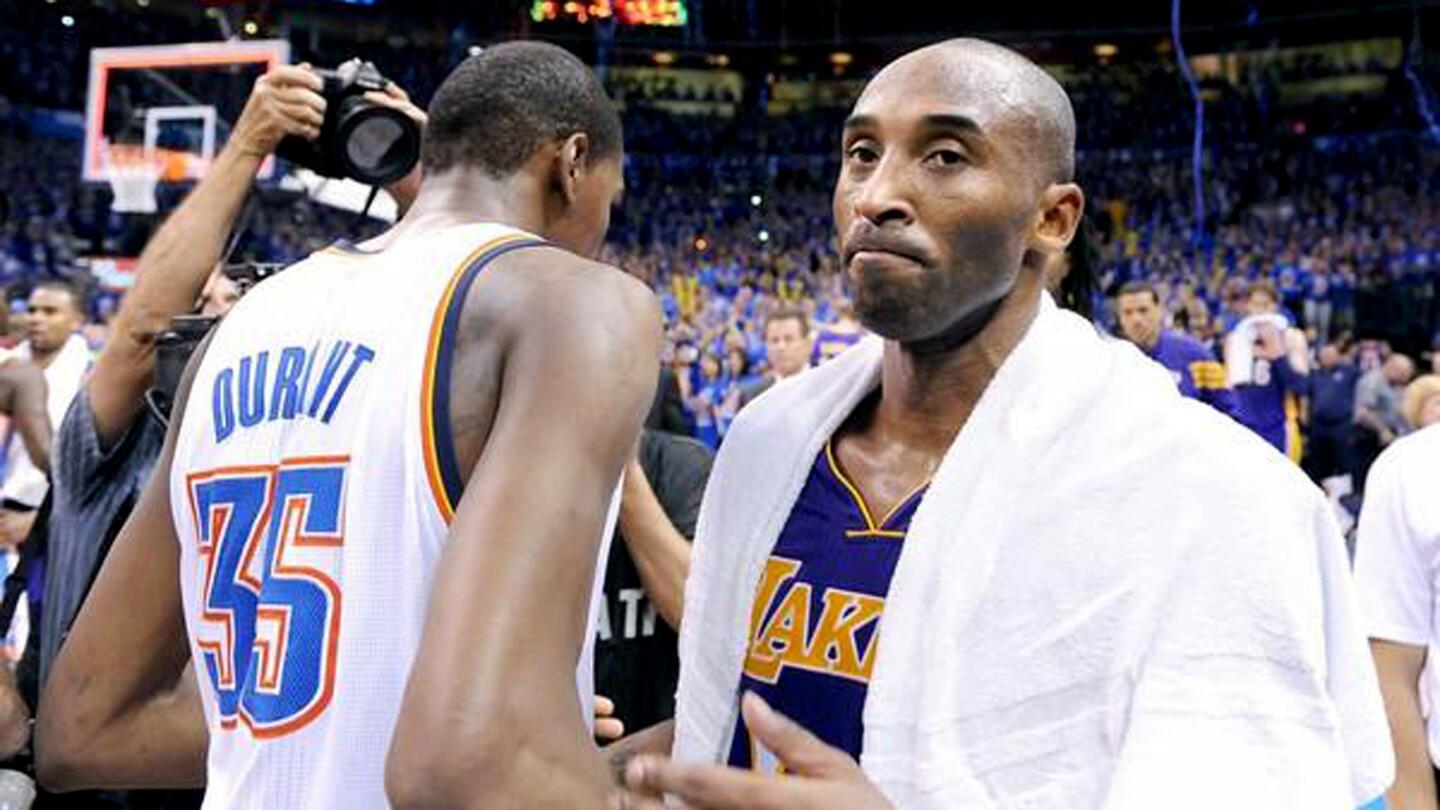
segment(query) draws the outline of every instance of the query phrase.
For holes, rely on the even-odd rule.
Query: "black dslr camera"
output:
[[[194,350],[218,321],[218,317],[201,315],[186,315],[173,318],[168,329],[156,338],[156,367],[153,385],[146,395],[146,402],[152,414],[163,425],[167,425],[180,380]]]
[[[220,320],[215,316],[192,314],[178,316],[172,319],[167,330],[156,337],[156,365],[154,381],[146,396],[146,402],[151,413],[163,425],[167,425],[179,383],[195,349]],[[244,263],[224,266],[222,273],[238,285],[241,295],[260,282],[284,269],[284,265],[273,263]]]
[[[315,69],[324,82],[322,94],[328,104],[319,136],[314,142],[293,135],[283,138],[275,152],[280,157],[329,178],[349,178],[366,185],[383,186],[401,179],[411,171],[419,159],[421,133],[419,125],[404,112],[366,100],[364,94],[371,91],[384,92],[387,81],[374,64],[357,58],[344,63],[334,70]]]

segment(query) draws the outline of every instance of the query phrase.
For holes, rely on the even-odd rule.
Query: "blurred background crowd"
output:
[[[1220,357],[1224,337],[1246,313],[1246,297],[1255,281],[1274,284],[1280,309],[1307,338],[1317,374],[1333,361],[1364,376],[1397,352],[1410,358],[1411,375],[1440,371],[1436,289],[1440,274],[1439,164],[1432,97],[1435,77],[1416,35],[1342,40],[1334,26],[1303,38],[1259,30],[1192,60],[1203,102],[1203,140],[1195,151],[1195,106],[1189,85],[1165,39],[1151,49],[1077,42],[1044,54],[1073,97],[1079,124],[1079,179],[1088,196],[1087,261],[1095,281],[1091,310],[1098,327],[1121,335],[1114,295],[1128,282],[1152,284],[1166,327],[1189,335]],[[627,193],[616,214],[604,257],[654,285],[667,317],[666,363],[676,374],[691,433],[715,447],[744,399],[744,389],[776,375],[764,325],[776,311],[797,312],[811,362],[820,362],[855,333],[830,226],[830,191],[838,164],[837,127],[871,65],[853,54],[829,53],[824,63],[729,70],[727,57],[707,56],[704,68],[674,64],[675,53],[631,48],[602,67],[608,88],[625,110]],[[214,39],[217,20],[198,9],[170,10],[114,2],[58,4],[36,0],[0,9],[0,151],[0,277],[14,314],[23,313],[30,284],[53,276],[79,281],[86,290],[87,340],[98,349],[121,290],[96,282],[93,257],[134,257],[155,225],[153,218],[112,212],[106,184],[81,182],[73,134],[40,122],[35,110],[79,110],[85,101],[87,55],[92,47]],[[423,104],[442,75],[469,47],[463,27],[425,39],[345,38],[318,25],[288,32],[295,60],[330,65],[353,55],[365,56]],[[287,263],[343,236],[362,237],[383,227],[289,192],[261,187],[231,260]],[[1300,422],[1308,434],[1333,415],[1338,405],[1311,398]],[[1390,28],[1419,32],[1419,10],[1407,26],[1403,14]],[[179,184],[161,189],[162,207],[184,193]],[[4,339],[17,343],[23,319],[12,317]]]

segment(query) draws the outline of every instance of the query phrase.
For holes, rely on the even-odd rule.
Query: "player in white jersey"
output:
[[[587,730],[594,582],[620,471],[633,446],[657,375],[659,316],[646,287],[594,261],[621,186],[620,122],[589,69],[560,48],[512,42],[468,59],[440,86],[429,110],[420,195],[397,227],[367,244],[323,250],[252,290],[197,352],[176,401],[177,416],[155,476],[118,539],[56,664],[39,716],[38,757],[42,779],[69,788],[207,785],[206,808],[300,808],[487,805],[576,807],[602,805],[611,777]],[[204,710],[173,687],[191,660]]]

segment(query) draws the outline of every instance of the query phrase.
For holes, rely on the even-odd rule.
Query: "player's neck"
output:
[[[882,367],[882,394],[874,426],[907,444],[942,451],[950,446],[997,371],[1018,345],[1039,311],[1040,274],[1023,269],[1014,291],[1001,300],[983,327],[968,339],[942,351],[929,351],[887,340]]]
[[[43,370],[48,368],[59,352],[59,348],[41,350],[33,342],[29,343],[31,363]]]
[[[543,190],[535,187],[535,181],[525,173],[518,172],[509,177],[497,179],[478,169],[456,169],[425,181],[416,200],[396,230],[427,230],[455,225],[479,222],[495,222],[538,234],[544,229],[545,215]]]

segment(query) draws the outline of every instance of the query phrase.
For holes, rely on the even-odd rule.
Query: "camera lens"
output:
[[[360,102],[347,105],[349,109],[344,111],[336,133],[341,158],[345,165],[347,175],[363,183],[371,185],[384,185],[395,181],[406,175],[418,160],[419,144],[416,124],[398,110]]]
[[[357,124],[345,145],[347,157],[352,163],[369,171],[373,171],[382,166],[387,155],[403,135],[402,127],[390,118],[372,117]]]

